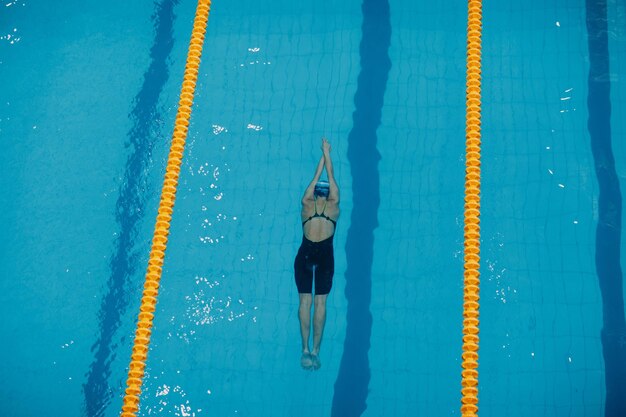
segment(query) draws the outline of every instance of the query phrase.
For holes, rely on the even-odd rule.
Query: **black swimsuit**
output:
[[[294,262],[295,280],[299,293],[312,293],[313,281],[313,271],[315,268],[315,295],[321,295],[328,294],[331,290],[334,271],[333,235],[319,242],[312,242],[303,235],[303,240]],[[317,213],[317,209],[315,205],[315,213],[303,222],[302,226],[313,218],[320,217],[332,222],[336,228],[336,221],[325,215],[325,204],[322,213]]]

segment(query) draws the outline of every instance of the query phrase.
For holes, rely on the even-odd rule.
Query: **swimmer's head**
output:
[[[316,183],[314,190],[314,196],[327,198],[329,194],[329,182],[324,180],[321,180]]]

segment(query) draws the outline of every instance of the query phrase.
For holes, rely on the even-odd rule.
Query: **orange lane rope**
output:
[[[204,38],[211,4],[211,0],[199,0],[196,11],[183,79],[177,115],[166,170],[147,270],[134,342],[123,403],[121,417],[134,417],[138,410],[143,379],[156,303],[172,213],[176,195],[178,180],[191,113]]]
[[[466,417],[477,416],[478,408],[479,299],[480,233],[480,193],[481,121],[481,49],[482,7],[481,0],[468,0],[467,56],[466,101],[466,161],[464,223],[464,282],[462,376],[461,416]]]

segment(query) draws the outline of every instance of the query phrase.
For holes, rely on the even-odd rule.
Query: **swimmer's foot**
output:
[[[301,357],[301,364],[302,368],[306,370],[310,370],[313,369],[313,362],[311,354],[308,352],[304,352]]]
[[[320,369],[321,365],[321,362],[318,355],[316,354],[311,354],[312,366],[312,370],[316,370]]]

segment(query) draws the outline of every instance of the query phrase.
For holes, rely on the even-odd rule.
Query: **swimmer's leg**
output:
[[[319,359],[319,354],[326,318],[326,302],[328,294],[321,295],[315,295],[314,301],[315,305],[314,310],[313,327],[314,331],[313,338],[313,349],[311,353],[313,365],[313,369],[316,370],[321,367],[321,363]]]
[[[309,349],[309,341],[311,321],[311,314],[312,294],[308,293],[299,293],[299,316],[302,346],[301,366],[306,369],[310,369],[312,366],[312,361]]]

